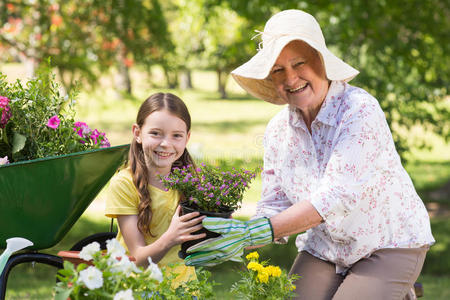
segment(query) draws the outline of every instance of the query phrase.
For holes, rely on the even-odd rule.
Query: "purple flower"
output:
[[[0,123],[0,128],[5,128],[7,123],[11,117],[11,113],[9,105],[10,100],[6,97],[0,96],[0,110],[1,114]]]
[[[54,129],[58,128],[59,124],[60,124],[60,120],[57,115],[55,115],[51,117],[48,121],[46,125],[47,125],[47,127]]]
[[[109,140],[106,138],[105,133],[100,133],[99,135],[100,139],[101,137],[100,148],[106,148],[111,146]]]
[[[221,205],[221,202],[220,201],[216,201],[216,205],[219,206]]]
[[[94,129],[91,134],[90,137],[94,142],[94,144],[97,144],[97,140],[100,135],[99,131],[96,129]]]
[[[73,128],[76,133],[82,138],[85,138],[90,136],[91,130],[86,123],[82,122],[75,122],[74,125],[75,127]]]

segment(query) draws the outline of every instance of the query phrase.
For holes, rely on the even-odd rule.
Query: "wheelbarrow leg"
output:
[[[63,268],[63,261],[61,257],[56,256],[42,253],[34,252],[26,252],[12,255],[8,260],[2,273],[0,277],[0,300],[5,300],[7,282],[9,273],[13,267],[19,264],[29,262],[36,262],[48,265],[53,266],[59,269]]]

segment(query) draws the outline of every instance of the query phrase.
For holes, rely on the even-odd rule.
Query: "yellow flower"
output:
[[[247,265],[247,269],[252,270],[259,272],[265,268],[260,264],[256,262],[252,261]]]
[[[291,285],[290,290],[292,291],[296,289],[296,286],[295,285]]]
[[[258,272],[257,278],[259,281],[259,282],[263,283],[267,283],[269,278],[269,274],[264,270],[260,270],[262,271]]]
[[[256,251],[254,252],[249,253],[246,257],[247,260],[251,260],[253,259],[258,260],[259,256],[259,255]]]
[[[274,266],[270,265],[265,268],[270,276],[276,277],[280,277],[281,273],[282,273],[281,269],[277,266]]]

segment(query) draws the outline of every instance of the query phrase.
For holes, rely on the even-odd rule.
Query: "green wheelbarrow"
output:
[[[5,298],[8,274],[15,265],[26,262],[36,262],[62,268],[63,264],[62,257],[42,253],[38,251],[55,246],[68,232],[120,166],[126,161],[129,145],[122,145],[113,147],[86,151],[59,156],[20,162],[0,167],[0,249],[6,249],[6,240],[15,237],[21,237],[29,240],[34,244],[25,250],[10,256],[0,276],[0,300]],[[72,250],[79,250],[82,245],[97,239],[103,242],[111,236],[100,235],[88,238],[77,243]]]

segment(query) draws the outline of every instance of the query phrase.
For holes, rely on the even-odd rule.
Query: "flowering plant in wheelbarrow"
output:
[[[18,80],[14,83],[8,83],[4,74],[0,73],[0,165],[20,161],[64,154],[111,146],[104,133],[100,132],[96,129],[92,130],[85,122],[75,122],[75,101],[76,91],[63,96],[59,84],[55,81],[55,77],[47,67],[39,71],[36,77],[25,83]]]
[[[168,189],[175,189],[181,192],[184,199],[181,204],[181,213],[186,214],[195,211],[199,211],[201,215],[205,215],[211,217],[220,217],[229,218],[235,210],[240,208],[245,190],[249,188],[249,183],[256,177],[256,171],[253,172],[248,170],[232,168],[231,170],[225,170],[203,163],[198,168],[190,165],[180,168],[175,168],[166,176],[161,177],[162,184]],[[179,256],[184,259],[187,256],[186,249],[206,239],[219,236],[218,234],[202,228],[198,233],[207,233],[206,238],[186,242],[181,245],[181,249]]]
[[[69,261],[64,261],[64,269],[59,270],[57,277],[59,281],[54,288],[55,294],[54,300],[81,299],[180,299],[194,300],[193,296],[203,299],[212,299],[213,283],[208,281],[210,273],[204,270],[197,270],[197,278],[177,286],[173,286],[173,280],[177,275],[160,268],[149,257],[149,264],[147,268],[138,267],[128,257],[125,250],[116,239],[107,240],[107,252],[101,251],[98,243],[94,242],[84,247],[78,256],[85,261],[75,266]]]

